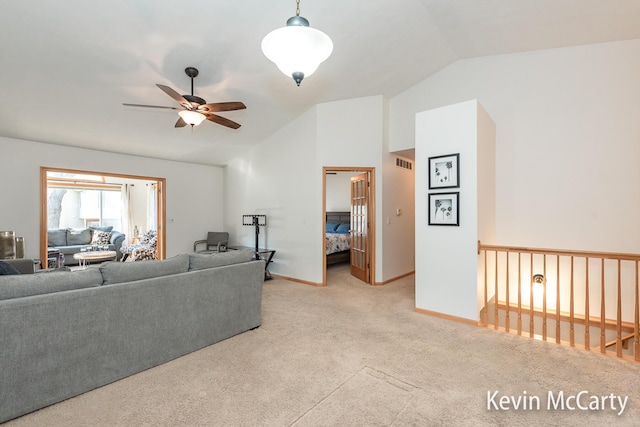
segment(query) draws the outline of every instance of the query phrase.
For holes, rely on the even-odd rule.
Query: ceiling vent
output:
[[[413,165],[412,161],[408,160],[398,157],[396,157],[396,166],[402,168],[409,170],[411,170],[413,169]]]

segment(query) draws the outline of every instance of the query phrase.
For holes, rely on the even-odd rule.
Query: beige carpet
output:
[[[382,287],[370,287],[350,277],[346,268],[329,268],[329,287],[318,288],[278,279],[264,283],[263,326],[171,362],[9,422],[8,426],[357,426],[502,425],[506,426],[557,425],[565,426],[640,425],[640,365],[594,354],[422,315],[414,312],[413,276]],[[547,393],[574,395],[584,390],[590,393],[582,397],[619,395],[628,397],[625,410],[620,416],[607,404],[604,410],[548,410]],[[487,410],[488,392],[503,396],[539,396],[541,410]]]

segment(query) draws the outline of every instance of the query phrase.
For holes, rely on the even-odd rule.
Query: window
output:
[[[91,226],[112,226],[116,230],[121,230],[121,220],[122,204],[120,192],[112,190],[67,188],[61,187],[50,188],[48,190],[49,211],[48,220],[48,228],[81,228]]]

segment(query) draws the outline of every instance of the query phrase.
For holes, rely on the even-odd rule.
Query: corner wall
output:
[[[494,219],[491,215],[494,190],[492,177],[493,155],[491,136],[495,134],[495,128],[489,117],[477,101],[473,100],[423,112],[416,114],[416,225],[416,277],[415,281],[416,308],[476,321],[480,310],[478,294],[477,269],[477,241],[480,235],[488,235],[492,233]],[[459,153],[459,188],[443,189],[429,189],[428,157]],[[459,226],[428,225],[429,207],[429,194],[458,192],[459,210]],[[488,211],[479,214],[485,206]]]
[[[637,218],[640,206],[640,86],[640,39],[618,42],[468,59],[455,62],[434,75],[390,100],[390,149],[396,151],[413,148],[415,137],[415,113],[476,98],[490,113],[498,128],[496,136],[496,243],[504,245],[640,253],[640,222]]]
[[[385,229],[389,226],[381,219],[384,212],[389,212],[383,186],[388,184],[382,176],[387,170],[390,156],[383,154],[388,101],[380,95],[319,104],[309,110],[246,153],[228,164],[225,174],[225,210],[231,243],[253,245],[253,228],[239,226],[242,214],[263,213],[267,215],[267,226],[260,236],[260,246],[266,245],[277,251],[270,269],[273,273],[314,284],[321,284],[323,275],[322,252],[324,245],[324,234],[322,228],[322,167],[374,167],[376,171],[376,282],[382,282],[399,274],[410,272],[413,268],[413,245],[400,233],[389,235]],[[382,257],[388,245],[393,245],[395,258]],[[406,221],[412,218],[411,212],[401,218]],[[395,200],[392,207],[399,206]]]
[[[232,160],[225,169],[225,194],[226,228],[230,233],[230,243],[254,247],[255,238],[254,227],[242,226],[242,215],[267,214],[267,227],[260,227],[259,246],[277,250],[269,269],[273,273],[313,283],[322,283],[321,251],[323,242],[319,239],[322,217],[321,182],[321,168],[317,168],[316,139],[317,112],[315,106],[247,152],[245,156]]]

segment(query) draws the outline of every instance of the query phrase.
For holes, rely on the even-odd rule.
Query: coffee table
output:
[[[117,253],[114,251],[87,251],[85,252],[80,252],[73,255],[74,259],[78,260],[81,267],[85,269],[90,262],[103,261],[112,260],[116,258]]]

